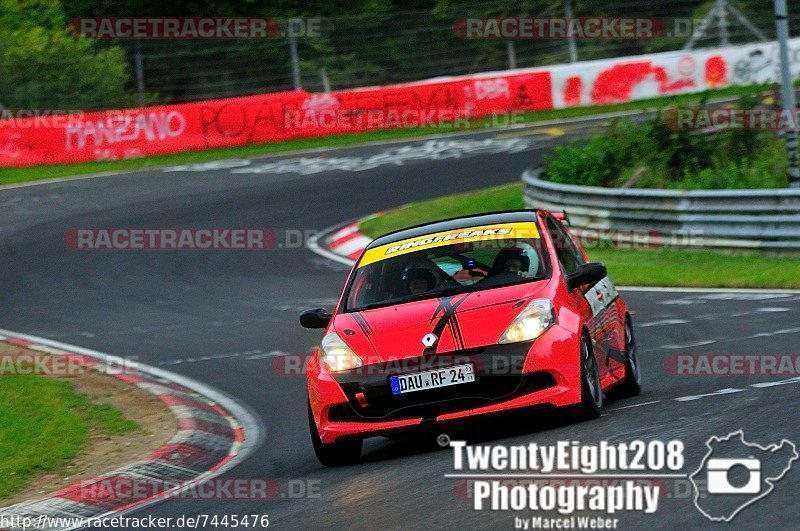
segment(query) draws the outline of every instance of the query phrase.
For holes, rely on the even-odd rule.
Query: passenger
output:
[[[524,250],[517,248],[510,248],[500,250],[495,258],[492,270],[492,275],[503,274],[511,274],[523,277],[529,277],[534,276],[528,270],[530,266],[530,259],[527,255]]]
[[[517,274],[520,274],[522,271],[522,260],[518,258],[513,258],[513,257],[506,260],[505,265],[505,271]]]

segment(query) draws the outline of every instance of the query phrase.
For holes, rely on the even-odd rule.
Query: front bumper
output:
[[[578,358],[579,337],[556,325],[533,342],[491,346],[367,366],[358,369],[332,374],[320,369],[315,357],[309,365],[308,382],[312,412],[323,443],[331,443],[340,437],[369,437],[477,416],[536,406],[566,406],[580,401],[580,366]],[[476,376],[475,382],[399,395],[391,395],[389,380],[391,376],[447,367],[472,362]]]

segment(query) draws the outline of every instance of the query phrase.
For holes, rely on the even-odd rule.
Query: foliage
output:
[[[509,49],[513,49],[518,67],[533,67],[568,62],[568,46],[564,39],[519,39],[512,42],[488,38],[462,39],[454,29],[457,21],[473,17],[564,17],[564,0],[307,0],[170,0],[0,0],[0,103],[8,107],[109,108],[135,104],[133,74],[136,55],[141,53],[146,101],[177,102],[291,90],[294,86],[287,38],[249,39],[85,40],[67,32],[68,21],[80,17],[295,17],[324,18],[330,32],[297,38],[303,89],[321,91],[321,68],[325,68],[333,90],[419,80],[431,77],[503,70],[509,67]],[[713,4],[713,0],[694,0],[667,5],[639,0],[621,3],[617,0],[573,0],[574,17],[649,17],[666,22],[704,17]],[[578,58],[584,60],[680,49],[687,37],[668,31],[653,38],[577,39]],[[735,1],[743,13],[770,37],[774,27],[770,0]],[[735,44],[753,40],[752,35],[730,19],[730,40]],[[697,47],[716,46],[719,38],[714,27]],[[800,18],[792,14],[792,33],[797,34]]]
[[[123,50],[117,46],[107,46],[99,50],[90,39],[72,35],[66,28],[65,15],[59,0],[0,0],[0,105],[13,109],[95,109],[99,102],[111,108],[134,105],[135,99],[126,88],[130,78],[128,65]]]
[[[683,129],[677,130],[671,126],[670,113],[660,113],[642,122],[619,119],[612,121],[607,130],[585,142],[578,142],[558,147],[545,159],[545,178],[554,182],[594,186],[678,189],[729,189],[778,188],[786,186],[786,159],[783,140],[775,132],[740,129],[727,129],[710,133]],[[737,106],[741,108],[752,107],[756,103],[751,97],[745,97]]]

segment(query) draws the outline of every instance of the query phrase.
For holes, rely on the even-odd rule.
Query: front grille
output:
[[[334,374],[350,403],[331,408],[329,415],[332,421],[377,421],[400,420],[410,418],[432,418],[445,413],[489,405],[491,403],[554,386],[556,382],[552,375],[546,372],[522,373],[525,358],[531,344],[526,342],[506,345],[498,345],[444,354],[437,354],[364,367]],[[474,382],[398,395],[391,395],[389,380],[392,375],[407,374],[468,363],[474,364],[476,378]],[[362,406],[356,396],[362,392],[367,406]]]

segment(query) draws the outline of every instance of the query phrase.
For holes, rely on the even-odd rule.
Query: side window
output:
[[[436,257],[434,254],[429,259],[440,269],[446,274],[451,277],[455,275],[459,271],[462,269],[462,264],[457,259],[447,256]]]
[[[570,275],[576,272],[579,265],[585,263],[583,256],[577,248],[564,227],[558,221],[551,217],[548,217],[546,222],[548,231],[556,251],[558,260],[566,275]]]
[[[372,280],[373,272],[363,268],[358,271],[348,294],[347,306],[350,307],[366,304],[370,302],[368,299],[369,294],[373,291]]]

